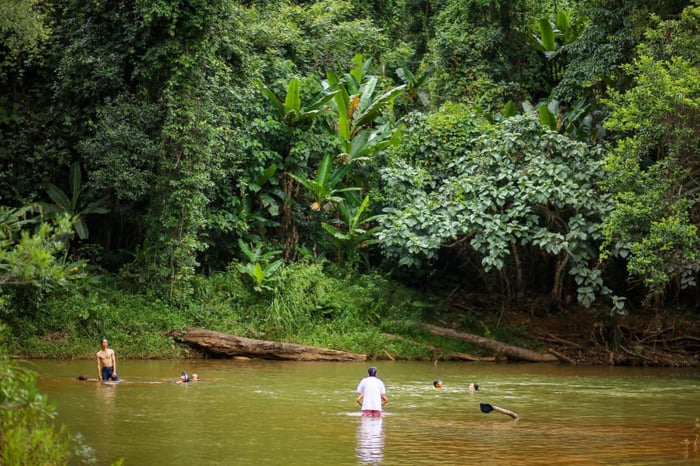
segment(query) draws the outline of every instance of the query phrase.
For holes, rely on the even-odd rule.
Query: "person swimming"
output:
[[[478,383],[473,382],[469,384],[469,390],[472,392],[479,390],[479,386]]]
[[[175,382],[178,383],[186,383],[191,381],[190,377],[187,373],[186,371],[182,371],[179,380]]]
[[[443,385],[443,382],[440,380],[442,379],[436,379],[433,381],[433,385],[435,389],[441,389]]]

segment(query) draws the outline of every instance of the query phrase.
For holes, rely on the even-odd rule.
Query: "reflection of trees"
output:
[[[379,417],[362,417],[361,423],[358,427],[357,434],[357,454],[360,464],[373,465],[379,464],[383,462],[384,435],[382,427],[383,418]]]

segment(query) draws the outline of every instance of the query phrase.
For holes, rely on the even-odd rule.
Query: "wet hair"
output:
[[[433,382],[433,386],[437,388],[437,387],[439,387],[437,386],[442,384],[442,381],[439,379],[435,379]]]
[[[478,383],[472,383],[473,387],[475,391],[478,390],[479,390],[479,387]]]
[[[181,378],[183,382],[189,382],[190,380],[190,378],[186,371],[182,371],[181,374]]]
[[[368,368],[368,375],[372,377],[376,376],[377,372],[377,368],[373,366]]]
[[[76,378],[79,380],[84,381],[88,380],[88,379],[87,375],[83,374],[81,374]]]

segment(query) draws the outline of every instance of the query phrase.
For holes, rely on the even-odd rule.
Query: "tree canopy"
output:
[[[698,1],[553,0],[549,1],[406,0],[387,2],[339,0],[257,2],[253,1],[59,2],[1,2],[0,8],[0,203],[8,213],[43,204],[35,224],[20,226],[16,237],[49,241],[58,211],[70,215],[74,236],[65,231],[66,250],[53,250],[53,257],[68,264],[84,259],[89,271],[133,277],[140,288],[175,303],[189,299],[196,275],[224,270],[253,251],[280,251],[284,263],[330,260],[351,273],[382,269],[399,281],[413,283],[415,278],[464,272],[463,287],[516,299],[526,293],[543,294],[557,304],[574,297],[587,306],[599,299],[649,295],[657,305],[669,298],[683,299],[696,284],[700,267],[698,235]]]

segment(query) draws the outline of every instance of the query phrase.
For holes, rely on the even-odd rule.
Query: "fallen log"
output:
[[[518,347],[480,336],[456,331],[451,329],[436,326],[429,324],[421,324],[421,327],[436,335],[452,338],[456,338],[465,341],[497,351],[512,359],[534,362],[556,362],[560,360],[552,354],[543,354],[530,350]]]
[[[214,331],[205,329],[190,328],[180,332],[172,333],[178,340],[218,356],[233,357],[246,357],[268,359],[307,361],[363,361],[367,360],[367,355],[346,352],[304,345],[252,339]]]

